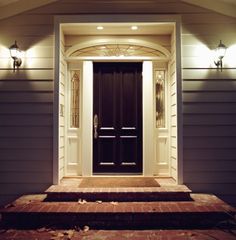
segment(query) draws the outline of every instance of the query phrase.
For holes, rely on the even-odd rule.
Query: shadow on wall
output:
[[[198,14],[191,16],[188,15],[182,15],[182,46],[183,68],[216,68],[214,61],[219,60],[216,57],[216,53],[215,51],[221,40],[225,44],[227,48],[226,54],[223,60],[223,68],[235,68],[236,66],[235,58],[236,50],[236,31],[235,33],[236,22],[235,18],[230,17],[226,16],[213,12]],[[234,74],[230,76],[234,79],[235,75]]]
[[[182,55],[183,59],[183,137],[184,150],[183,154],[184,158],[184,182],[195,192],[202,192],[213,193],[227,202],[236,206],[236,163],[235,159],[236,153],[236,80],[236,64],[235,60],[232,56],[236,54],[235,50],[236,38],[235,26],[236,22],[234,18],[227,17],[213,12],[206,14],[202,14],[202,18],[192,16],[190,17],[183,15],[182,41],[183,47]],[[214,51],[221,39],[228,48],[226,54],[223,60],[223,71],[217,70],[214,61]]]
[[[16,39],[19,44],[22,51],[26,51],[35,46],[49,46],[51,47],[54,40],[54,15],[46,15],[42,16],[26,14],[24,15],[17,15],[10,18],[4,19],[0,21],[0,28],[1,40],[0,44],[8,48],[12,44],[13,44]]]
[[[217,46],[221,39],[228,46],[235,45],[236,34],[235,29],[236,21],[234,17],[225,16],[215,12],[208,12],[210,13],[205,13],[188,16],[189,15],[182,15],[182,37],[183,45],[192,45],[192,46],[201,44],[206,46],[209,49],[214,50]]]
[[[195,69],[191,74],[185,71],[183,83],[183,133],[184,137],[183,141],[184,147],[184,182],[195,192],[206,192],[215,194],[227,202],[236,205],[236,163],[235,159],[236,153],[236,97],[235,93],[236,89],[236,69],[225,69],[221,72],[214,69]]]
[[[52,165],[53,153],[52,149],[53,121],[53,68],[54,60],[53,46],[54,36],[53,15],[42,16],[26,14],[21,14],[16,16],[0,21],[0,33],[1,37],[0,44],[0,152],[0,206],[22,194],[42,192],[52,184]],[[13,44],[15,40],[22,51],[23,62],[18,71],[13,72],[12,67],[12,60],[8,51],[9,46]]]
[[[49,187],[52,183],[52,149],[53,115],[53,83],[52,79],[42,79],[36,77],[38,71],[33,70],[30,79],[26,70],[20,70],[15,73],[10,70],[0,70],[0,74],[1,78],[0,83],[0,147],[1,151],[0,160],[0,204],[12,199],[21,194],[43,191]]]

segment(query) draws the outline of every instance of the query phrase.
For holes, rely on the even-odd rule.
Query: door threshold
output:
[[[144,177],[144,175],[142,174],[133,174],[127,173],[129,174],[94,174],[91,176],[89,177]]]

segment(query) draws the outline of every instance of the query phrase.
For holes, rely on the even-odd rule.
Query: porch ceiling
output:
[[[63,33],[66,35],[115,35],[149,35],[170,35],[173,31],[174,27],[173,23],[105,23],[97,24],[91,23],[88,23],[84,24],[63,24],[62,27]],[[139,28],[136,30],[131,30],[132,25],[133,26],[137,26]],[[97,30],[97,26],[101,26],[105,28],[102,30]]]
[[[52,3],[57,1],[59,0],[36,0],[32,1],[24,0],[0,0],[0,20],[3,19],[13,16],[32,9]],[[180,0],[178,1],[184,2],[198,6],[229,16],[234,17],[236,17],[236,1],[234,0]]]

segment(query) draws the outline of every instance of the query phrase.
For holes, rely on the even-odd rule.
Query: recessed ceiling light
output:
[[[139,28],[136,26],[131,26],[131,30],[137,30]]]
[[[97,26],[97,30],[103,30],[105,28],[102,26]]]

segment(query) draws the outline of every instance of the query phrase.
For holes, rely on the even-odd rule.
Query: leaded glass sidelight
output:
[[[155,80],[156,94],[156,127],[159,128],[164,128],[165,126],[165,71],[163,70],[155,70],[154,73]]]
[[[79,100],[80,82],[80,70],[74,70],[76,71],[72,71],[71,78],[70,89],[71,93],[70,108],[70,127],[73,128],[79,128]]]

